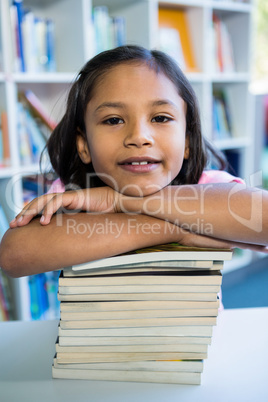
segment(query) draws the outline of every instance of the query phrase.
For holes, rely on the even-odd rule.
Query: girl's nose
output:
[[[152,134],[152,130],[147,123],[142,123],[138,122],[128,127],[128,130],[124,140],[124,145],[127,147],[134,146],[138,148],[145,146],[152,146],[154,142],[153,136]]]

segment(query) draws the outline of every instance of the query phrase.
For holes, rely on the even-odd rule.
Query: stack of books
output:
[[[225,260],[231,260],[232,250],[199,249],[181,246],[176,243],[138,250],[122,255],[67,268],[63,270],[59,279],[60,321],[56,346],[56,353],[52,370],[54,378],[124,381],[188,384],[200,384],[203,367],[203,361],[208,355],[208,345],[211,344],[213,328],[216,323],[220,302],[218,297],[222,280],[221,272]]]

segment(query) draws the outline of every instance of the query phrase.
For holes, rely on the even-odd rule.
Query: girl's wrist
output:
[[[127,213],[125,214],[132,213],[139,214],[143,213],[143,210],[144,198],[140,197],[135,197],[122,195],[119,200],[117,213],[118,212]]]

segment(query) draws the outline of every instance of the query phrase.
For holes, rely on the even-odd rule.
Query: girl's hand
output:
[[[63,193],[52,193],[41,196],[28,203],[10,224],[11,228],[28,224],[33,218],[41,213],[40,223],[43,225],[48,225],[53,214],[57,212],[59,209],[63,210],[75,210],[79,212],[85,211],[101,213],[108,213],[118,212],[118,209],[120,194],[109,187],[100,187],[102,188],[85,189],[81,190],[67,191]]]
[[[237,248],[244,249],[266,253],[268,254],[268,247],[260,245],[254,244],[236,242],[218,239],[202,235],[193,233],[183,229],[182,230],[178,237],[177,241],[181,244],[185,246],[198,247],[206,248],[231,249]]]

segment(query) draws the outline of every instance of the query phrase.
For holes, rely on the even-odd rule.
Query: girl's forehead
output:
[[[118,92],[121,90],[130,89],[139,91],[149,89],[152,93],[158,90],[161,90],[167,93],[171,91],[179,95],[179,90],[174,83],[164,72],[152,65],[148,65],[148,63],[140,61],[133,61],[129,62],[124,62],[112,67],[101,75],[99,77],[95,83],[94,89],[92,94],[93,96],[105,95],[106,92],[110,90]]]

